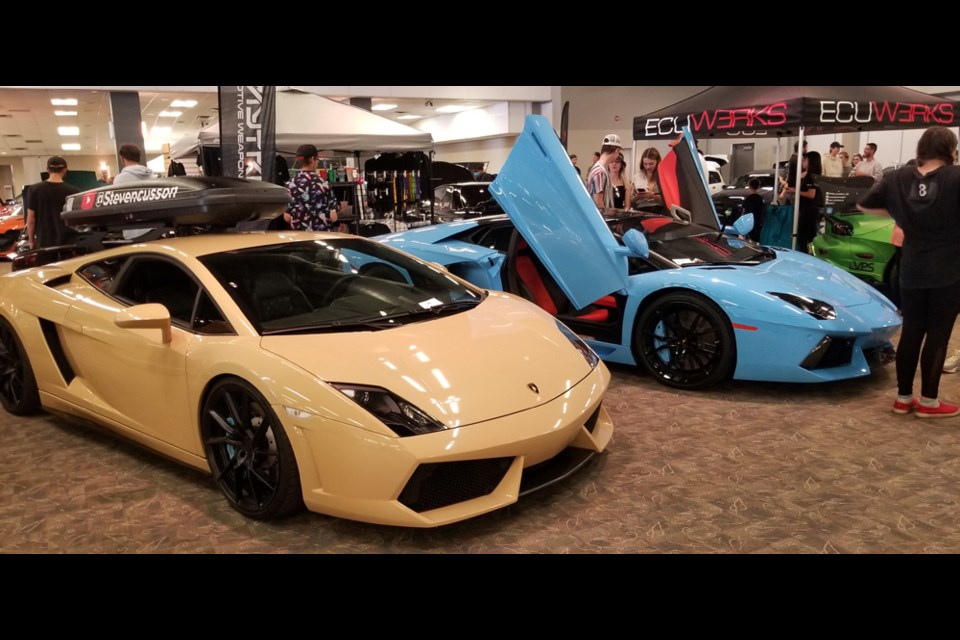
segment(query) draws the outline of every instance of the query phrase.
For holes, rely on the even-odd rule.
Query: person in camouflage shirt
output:
[[[288,221],[293,230],[303,230],[326,231],[336,222],[339,209],[339,202],[333,190],[316,172],[318,164],[318,152],[315,146],[306,144],[300,146],[297,151],[297,157],[301,167],[298,175],[286,184],[292,200],[287,212]]]

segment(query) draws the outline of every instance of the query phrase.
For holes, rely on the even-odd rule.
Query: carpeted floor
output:
[[[440,529],[412,530],[361,524],[309,513],[267,524],[250,521],[231,510],[208,478],[106,434],[45,415],[24,420],[0,413],[0,553],[715,553],[960,553],[960,418],[925,421],[891,414],[895,373],[890,364],[866,379],[816,386],[734,382],[711,392],[680,393],[662,386],[632,368],[613,366],[614,381],[606,402],[617,428],[611,447],[578,475],[498,512]],[[944,377],[941,389],[945,399],[960,400],[960,375]]]

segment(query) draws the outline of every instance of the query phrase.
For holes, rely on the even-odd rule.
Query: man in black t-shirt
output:
[[[48,180],[31,186],[27,195],[27,210],[26,225],[31,250],[62,245],[68,243],[73,233],[62,221],[61,214],[67,197],[80,191],[77,187],[63,182],[68,170],[65,158],[54,156],[47,160]]]

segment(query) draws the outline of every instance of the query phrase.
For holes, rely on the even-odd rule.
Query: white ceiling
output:
[[[25,89],[0,89],[0,156],[64,156],[95,155],[112,157],[116,151],[116,145],[110,134],[111,111],[108,91]],[[218,120],[217,98],[216,93],[139,91],[141,111],[148,132],[146,156],[159,155],[159,150],[150,150],[151,144],[171,143]],[[397,108],[387,111],[374,111],[379,115],[414,127],[419,120],[399,120],[400,115],[436,116],[438,108],[453,105],[474,108],[491,105],[494,101],[420,98],[372,98],[374,106],[382,103],[397,104]],[[76,98],[79,103],[76,107],[51,105],[52,98]],[[178,99],[199,101],[193,108],[170,108],[171,102]],[[63,126],[79,126],[79,136],[62,136],[57,130]],[[171,131],[154,139],[149,136],[154,127],[169,127]],[[59,117],[53,114],[57,110],[76,110],[77,116]],[[66,151],[60,146],[64,143],[80,143],[80,151]],[[183,111],[182,115],[175,118],[159,116],[163,110]],[[335,99],[347,101],[345,96],[329,96]]]

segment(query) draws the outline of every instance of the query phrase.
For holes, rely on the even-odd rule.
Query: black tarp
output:
[[[689,124],[695,138],[727,137],[734,138],[759,136],[796,135],[802,125],[806,135],[867,131],[925,128],[933,125],[960,126],[960,103],[899,86],[714,86],[675,104],[634,119],[634,140],[672,139],[679,135],[682,127]]]

